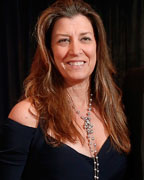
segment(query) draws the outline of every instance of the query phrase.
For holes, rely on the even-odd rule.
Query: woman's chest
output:
[[[93,159],[76,151],[76,150],[66,144],[62,144],[58,147],[53,147],[49,145],[45,142],[43,138],[41,140],[39,139],[41,142],[36,144],[31,150],[31,155],[28,160],[28,165],[25,172],[25,175],[32,174],[35,179],[39,179],[44,180],[48,179],[51,180],[68,180],[74,179],[78,180],[81,179],[85,180],[90,179],[88,180],[93,180]],[[127,157],[122,154],[120,154],[112,148],[110,143],[110,139],[108,138],[102,147],[98,154],[99,158],[99,162],[100,166],[99,165],[100,173],[100,180],[112,180],[117,179],[117,180],[124,175],[126,167],[126,158]]]

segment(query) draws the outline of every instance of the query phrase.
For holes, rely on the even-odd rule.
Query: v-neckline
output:
[[[64,146],[70,149],[75,153],[84,157],[91,159],[93,159],[93,157],[91,157],[80,152],[68,145],[64,143],[62,143],[62,146]],[[99,156],[100,155],[102,151],[105,147],[109,141],[110,140],[110,136],[108,136],[106,140],[105,140],[103,144],[99,150],[97,154]]]

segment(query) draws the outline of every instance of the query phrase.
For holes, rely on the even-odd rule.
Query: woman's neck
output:
[[[89,99],[90,90],[89,89],[89,83],[84,82],[82,83],[67,87],[67,92],[69,97],[73,104],[77,107],[85,107],[83,108],[87,107]]]

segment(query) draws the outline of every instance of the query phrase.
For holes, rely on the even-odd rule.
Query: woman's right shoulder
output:
[[[17,122],[23,125],[35,128],[38,126],[38,115],[35,109],[28,98],[26,99],[25,99],[21,101],[14,106],[10,112],[8,116],[8,118]]]

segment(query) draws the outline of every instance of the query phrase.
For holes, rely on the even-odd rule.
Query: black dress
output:
[[[52,147],[46,143],[42,132],[40,128],[33,128],[22,125],[10,119],[8,119],[4,125],[2,131],[0,135],[0,180],[56,180],[93,180],[93,159],[89,157],[78,152],[67,145],[62,143],[59,147]],[[111,145],[109,136],[98,153],[100,167],[99,168],[100,171],[99,176],[99,180],[123,180],[125,174],[127,163],[127,158],[125,154],[121,154],[116,151]]]

